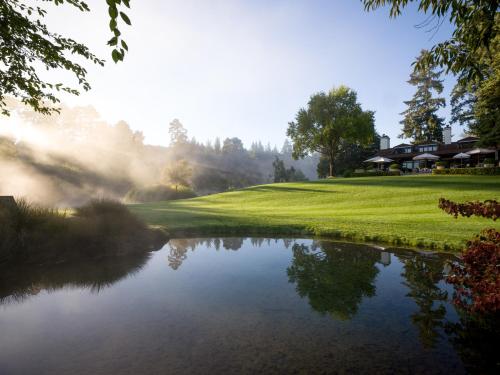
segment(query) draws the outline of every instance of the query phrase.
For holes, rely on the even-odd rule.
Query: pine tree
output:
[[[404,102],[408,108],[400,114],[405,117],[400,123],[403,125],[401,138],[412,138],[416,144],[420,143],[436,141],[442,142],[442,134],[444,122],[443,118],[438,116],[437,112],[440,108],[445,106],[445,99],[441,97],[433,97],[434,92],[438,95],[442,93],[443,89],[443,82],[440,78],[442,71],[436,71],[434,66],[429,65],[422,70],[415,70],[410,76],[409,84],[418,87],[411,100]],[[429,52],[423,49],[417,61],[423,60]]]

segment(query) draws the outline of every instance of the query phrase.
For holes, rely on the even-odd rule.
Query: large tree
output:
[[[445,106],[445,99],[441,97],[433,97],[433,93],[441,94],[443,89],[443,82],[440,78],[442,71],[436,71],[434,66],[426,66],[422,69],[413,71],[410,76],[409,84],[416,87],[416,91],[411,100],[404,102],[408,108],[402,114],[405,118],[400,122],[403,126],[402,133],[399,137],[413,138],[415,143],[420,143],[434,141],[442,141],[444,119],[438,116],[437,112],[440,108]],[[424,58],[430,52],[423,50],[420,55],[419,60]]]
[[[450,38],[433,46],[426,57],[415,62],[416,70],[422,70],[429,66],[437,66],[445,68],[445,72],[454,74],[457,78],[457,84],[452,94],[452,123],[456,122],[469,127],[470,132],[480,137],[482,145],[500,145],[500,90],[498,62],[500,58],[500,25],[499,0],[362,0],[366,10],[370,11],[386,5],[390,6],[390,17],[396,17],[402,14],[405,8],[412,3],[418,3],[418,10],[428,16],[420,26],[426,28],[430,31],[436,31],[447,17],[454,29]]]
[[[81,58],[103,66],[104,61],[91,53],[85,45],[77,42],[70,38],[49,30],[43,20],[47,13],[48,6],[31,6],[20,0],[0,0],[0,112],[5,115],[9,114],[6,101],[8,96],[14,97],[38,112],[49,114],[59,110],[53,105],[59,103],[57,92],[63,91],[76,95],[80,94],[77,89],[61,83],[47,81],[39,76],[39,72],[46,70],[65,70],[73,74],[82,88],[86,91],[90,89],[90,85],[86,79],[87,70],[76,61]],[[106,0],[109,16],[109,28],[113,36],[108,42],[112,49],[112,59],[116,62],[123,60],[125,53],[128,49],[126,42],[122,39],[118,26],[119,18],[130,26],[130,18],[119,8],[123,6],[129,8],[129,0]],[[83,12],[87,12],[91,10],[83,0],[45,0],[45,3],[52,3],[58,5],[66,3]]]
[[[361,145],[368,145],[373,139],[375,133],[374,128],[374,113],[370,111],[363,111],[357,100],[356,92],[345,86],[341,86],[326,93],[322,92],[312,95],[306,108],[300,109],[296,116],[296,121],[289,123],[287,134],[293,142],[293,158],[298,159],[316,151],[328,159],[330,176],[334,175],[334,163],[345,143]]]

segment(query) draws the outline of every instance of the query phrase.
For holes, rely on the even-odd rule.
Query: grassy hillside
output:
[[[437,206],[440,197],[458,201],[493,199],[500,199],[500,177],[478,176],[407,176],[403,177],[379,177],[336,179],[302,183],[287,183],[256,186],[241,190],[186,200],[145,204],[130,206],[132,210],[152,225],[163,225],[174,235],[220,235],[241,234],[312,235],[368,241],[378,241],[401,245],[434,249],[457,249],[484,227],[500,227],[500,223],[480,218],[454,218],[441,211]]]

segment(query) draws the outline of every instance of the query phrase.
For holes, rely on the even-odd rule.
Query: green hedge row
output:
[[[351,175],[351,177],[362,177],[381,176],[398,176],[400,175],[400,171],[398,169],[397,171],[393,170],[391,171],[385,171],[365,172],[361,172],[363,173],[356,172]]]
[[[435,168],[432,172],[433,175],[500,175],[500,167],[494,167],[490,168],[458,168],[442,169],[440,170]]]

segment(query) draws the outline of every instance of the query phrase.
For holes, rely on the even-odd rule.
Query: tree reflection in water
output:
[[[448,298],[448,293],[437,285],[444,277],[443,272],[444,260],[437,256],[431,257],[427,257],[421,254],[412,253],[408,254],[400,254],[399,257],[403,264],[403,271],[401,275],[406,279],[402,284],[409,288],[409,292],[407,296],[412,298],[420,309],[411,315],[411,319],[414,325],[418,328],[421,341],[424,347],[430,348],[434,346],[440,337],[440,331],[444,324],[443,320],[446,314],[446,309],[444,304]]]
[[[297,293],[302,297],[308,297],[310,306],[315,310],[323,314],[329,314],[339,319],[350,319],[356,314],[359,305],[364,297],[371,297],[375,295],[375,288],[374,281],[379,271],[375,265],[380,259],[380,253],[367,246],[329,242],[321,242],[308,246],[295,243],[292,248],[293,254],[292,264],[287,270],[289,282],[296,283]]]
[[[6,304],[14,302],[20,302],[43,291],[51,292],[68,287],[72,288],[89,289],[94,293],[98,293],[103,289],[138,272],[146,263],[150,256],[149,252],[134,255],[114,257],[107,257],[91,260],[87,259],[50,265],[26,265],[12,266],[0,268],[0,304]]]

